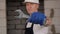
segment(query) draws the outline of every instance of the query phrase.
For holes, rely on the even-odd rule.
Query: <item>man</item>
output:
[[[30,16],[27,21],[26,27],[25,34],[47,34],[48,33],[48,24],[49,26],[51,22],[50,19],[45,16],[46,15],[38,11],[39,5],[39,3],[40,5],[39,0],[25,0],[25,2],[24,2],[26,5],[26,9],[28,13]],[[45,26],[46,24],[47,26]]]

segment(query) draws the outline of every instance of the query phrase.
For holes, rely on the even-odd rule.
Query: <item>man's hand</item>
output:
[[[51,18],[47,17],[46,19],[46,23],[47,27],[49,24],[50,26],[52,22]]]
[[[28,22],[30,22],[36,24],[44,25],[44,19],[47,17],[42,13],[38,12],[34,12],[34,14],[33,12],[31,16],[28,20]]]

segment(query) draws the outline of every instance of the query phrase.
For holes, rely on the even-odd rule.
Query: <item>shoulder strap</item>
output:
[[[33,25],[35,24],[32,24],[31,28],[33,28]]]

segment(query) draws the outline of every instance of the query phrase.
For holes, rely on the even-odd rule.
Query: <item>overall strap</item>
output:
[[[33,25],[35,24],[32,24],[31,28],[33,28]]]

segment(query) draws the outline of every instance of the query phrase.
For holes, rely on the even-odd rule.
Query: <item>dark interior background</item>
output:
[[[27,18],[25,18],[19,19],[14,17],[14,16],[18,16],[19,15],[16,11],[15,13],[15,10],[20,9],[26,14],[28,14],[26,11],[25,5],[22,3],[24,0],[6,0],[6,4],[7,16],[7,34],[24,34],[25,30],[24,27],[25,29],[25,23],[26,25],[25,21],[26,23]],[[40,12],[44,13],[44,0],[38,0],[40,1],[40,5],[39,10]]]

